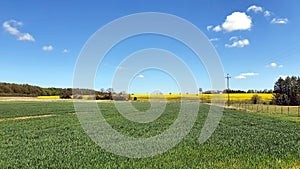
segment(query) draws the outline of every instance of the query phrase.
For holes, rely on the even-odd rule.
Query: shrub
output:
[[[260,103],[262,99],[261,98],[261,97],[256,94],[252,96],[251,100],[252,104],[256,104]]]

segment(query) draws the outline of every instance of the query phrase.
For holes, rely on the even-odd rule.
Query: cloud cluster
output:
[[[248,14],[252,12],[252,13],[259,14],[257,13],[262,13],[266,19],[270,21],[271,24],[287,24],[288,22],[288,18],[280,18],[274,17],[274,13],[268,10],[263,9],[263,7],[255,5],[250,5],[245,12],[234,12],[227,16],[226,17],[225,21],[221,24],[214,26],[215,25],[210,25],[206,27],[208,31],[218,32],[222,31],[228,33],[236,31],[243,31],[247,30],[250,31],[253,25],[252,19]],[[239,39],[235,37],[233,37],[229,39],[229,41],[233,41],[229,44],[225,44],[226,49],[227,48],[235,48],[233,47],[242,48],[251,44],[250,43],[249,39],[245,38],[246,39]],[[273,17],[272,21],[269,17]],[[213,39],[217,39],[219,38],[215,38]]]
[[[238,39],[240,38],[233,36],[235,37],[231,37],[230,40],[231,41],[233,41],[232,44],[225,44],[226,49],[227,48],[231,48],[235,47],[242,48],[248,45],[250,45],[250,41],[247,39]]]
[[[256,76],[260,74],[251,72],[249,73],[243,73],[239,75],[234,77],[236,79],[245,79],[250,76]]]
[[[14,20],[11,20],[3,22],[3,27],[8,33],[17,37],[17,40],[26,41],[35,41],[35,40],[31,34],[27,33],[23,33],[18,30],[18,26],[19,27],[23,26],[23,23],[19,21]]]
[[[9,20],[4,22],[3,21],[2,27],[3,25],[3,29],[11,35],[16,36],[17,38],[17,40],[24,41],[30,41],[34,42],[35,40],[35,39],[30,33],[22,32],[18,29],[23,26],[23,22],[14,20]],[[49,46],[44,46],[43,45],[42,50],[46,51],[50,51],[54,50],[54,47],[51,45],[47,45]],[[69,51],[68,49],[65,49],[61,52],[66,53],[70,52]]]
[[[209,31],[211,30],[215,32],[219,32],[223,30],[227,32],[230,32],[240,30],[250,30],[252,26],[252,18],[244,12],[234,12],[227,16],[226,17],[225,21],[221,24],[216,26],[211,25],[207,26],[207,30]],[[266,18],[270,17],[270,16],[274,15],[271,11],[267,10],[264,10],[263,7],[254,5],[252,5],[247,8],[246,12],[263,13]],[[288,19],[286,18],[278,18],[274,17],[270,22],[270,23],[275,24],[286,24],[288,23]]]

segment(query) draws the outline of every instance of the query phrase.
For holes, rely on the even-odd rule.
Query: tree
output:
[[[256,92],[252,89],[250,89],[246,92],[249,93],[254,93]]]
[[[199,88],[199,93],[200,95],[203,91],[203,89],[201,88]]]
[[[113,88],[109,88],[106,90],[109,96],[109,99],[112,100],[113,99],[112,96],[114,92]]]
[[[251,100],[252,104],[257,104],[261,102],[261,97],[256,94],[252,96]]]
[[[275,82],[274,89],[274,98],[273,102],[276,104],[281,105],[299,105],[300,103],[300,78],[295,76],[289,77],[289,76],[284,79],[281,77]]]

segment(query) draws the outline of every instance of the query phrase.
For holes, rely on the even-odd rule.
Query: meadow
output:
[[[104,150],[93,142],[84,132],[74,112],[73,103],[68,101],[36,102],[27,101],[29,102],[0,102],[0,168],[294,168],[300,168],[300,122],[285,120],[273,117],[262,116],[258,114],[252,114],[235,110],[225,109],[224,114],[216,130],[210,138],[204,144],[199,144],[198,139],[200,132],[208,113],[209,105],[201,104],[198,116],[196,122],[191,131],[178,145],[167,152],[150,158],[135,159],[127,158],[115,155]],[[180,104],[176,102],[169,102],[164,112],[159,118],[152,122],[145,124],[135,123],[123,118],[117,111],[113,103],[97,103],[107,121],[119,132],[129,136],[138,137],[149,137],[157,134],[163,131],[174,122],[180,108]],[[144,111],[150,108],[149,102],[133,102],[132,104],[139,110]],[[19,118],[21,117],[32,117],[30,118]]]

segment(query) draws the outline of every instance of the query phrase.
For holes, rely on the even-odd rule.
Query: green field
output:
[[[218,127],[211,137],[203,144],[198,144],[198,138],[208,112],[209,105],[201,105],[197,121],[188,136],[184,139],[178,145],[167,152],[150,158],[136,159],[127,158],[115,155],[104,150],[95,144],[84,132],[74,112],[73,103],[69,102],[58,101],[56,102],[0,102],[0,168],[244,168],[300,168],[300,122],[284,120],[272,117],[236,111],[237,110],[225,110],[224,114]],[[137,137],[150,137],[162,132],[170,126],[176,118],[180,107],[179,103],[173,102],[167,104],[165,112],[156,120],[148,124],[138,124],[124,119],[117,111],[112,103],[98,103],[107,121],[117,130],[125,135]],[[140,110],[147,110],[151,105],[147,102],[137,102],[133,105]],[[23,119],[17,117],[32,116],[38,116],[40,115],[53,115],[53,116]]]

